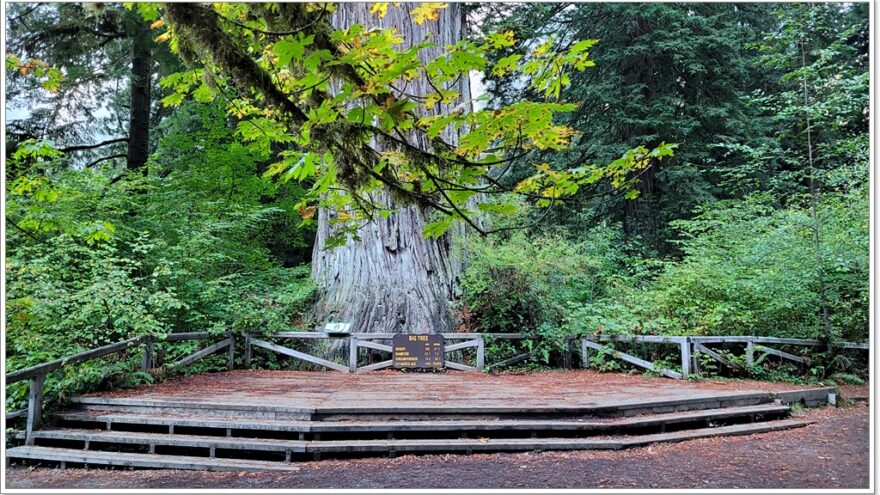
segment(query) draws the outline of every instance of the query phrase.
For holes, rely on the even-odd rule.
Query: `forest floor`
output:
[[[869,455],[870,411],[866,402],[850,399],[868,397],[868,386],[845,386],[840,388],[844,407],[826,407],[797,412],[797,416],[818,421],[809,427],[747,436],[709,438],[619,451],[583,451],[501,454],[410,456],[299,463],[300,470],[293,473],[261,472],[197,472],[193,471],[17,468],[7,470],[6,488],[76,488],[85,489],[142,488],[514,488],[869,488]]]

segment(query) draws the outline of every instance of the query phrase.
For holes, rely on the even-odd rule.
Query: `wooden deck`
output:
[[[580,371],[493,375],[474,373],[416,373],[386,372],[344,375],[335,373],[268,371],[234,371],[177,378],[155,386],[93,395],[84,402],[131,403],[185,403],[195,408],[223,405],[230,408],[302,411],[310,413],[333,412],[454,412],[479,412],[529,410],[601,410],[611,408],[624,409],[639,405],[766,394],[804,387],[752,382],[710,383],[670,381],[664,379]]]
[[[401,453],[472,453],[476,452],[590,449],[614,450],[650,444],[729,435],[742,435],[808,426],[811,422],[790,418],[790,403],[822,404],[835,389],[821,388],[808,389],[751,382],[716,383],[671,381],[659,378],[578,371],[496,375],[476,373],[419,373],[385,372],[357,374],[301,372],[235,371],[175,378],[150,387],[102,393],[71,400],[70,410],[57,412],[48,426],[24,438],[27,444],[6,450],[7,458],[18,462],[48,462],[63,465],[101,465],[155,468],[229,470],[296,469],[289,462],[330,456],[397,455]]]

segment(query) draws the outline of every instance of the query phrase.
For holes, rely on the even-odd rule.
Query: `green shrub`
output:
[[[599,299],[608,293],[610,282],[618,273],[619,255],[614,249],[616,238],[610,229],[596,229],[585,239],[574,241],[560,235],[548,234],[530,236],[520,231],[506,237],[470,238],[466,244],[468,264],[462,279],[463,296],[462,307],[467,317],[466,324],[473,330],[483,332],[537,332],[543,323],[559,327],[565,320],[570,306]]]
[[[463,277],[464,293],[460,310],[465,328],[483,332],[518,332],[547,336],[560,343],[565,334],[755,335],[863,341],[868,337],[868,266],[867,197],[864,190],[859,193],[827,195],[818,206],[822,227],[822,241],[818,257],[813,241],[813,219],[801,198],[780,209],[767,196],[756,195],[745,200],[721,202],[705,207],[694,219],[674,223],[680,231],[682,258],[665,260],[630,257],[624,242],[605,226],[580,234],[577,239],[553,233],[527,235],[523,232],[467,242],[470,263]],[[864,369],[864,363],[848,354],[813,351],[811,356],[818,379],[830,373]],[[822,269],[833,334],[827,336],[820,324],[819,265]],[[542,349],[538,358],[544,362],[559,349]],[[772,374],[789,372],[774,364]]]
[[[745,335],[811,338],[823,337],[820,326],[819,278],[809,211],[794,203],[785,209],[774,208],[765,197],[756,197],[743,201],[721,203],[705,209],[694,219],[675,223],[682,233],[683,259],[665,261],[655,278],[633,274],[630,278],[618,277],[606,297],[583,304],[572,305],[568,313],[571,328],[598,329],[610,334]],[[834,339],[862,341],[868,338],[868,290],[867,201],[863,195],[828,196],[821,202],[822,242],[820,254]]]
[[[16,224],[7,234],[6,373],[136,336],[161,336],[174,332],[203,331],[219,334],[230,330],[273,333],[299,327],[314,290],[308,265],[285,266],[273,247],[280,239],[294,250],[307,245],[308,230],[288,221],[301,190],[263,178],[260,171],[267,154],[236,142],[231,136],[222,106],[179,109],[157,129],[158,150],[152,155],[148,173],[126,173],[110,166],[76,169],[49,147],[33,145],[34,152],[17,165],[24,175],[7,182],[7,220]],[[141,354],[135,352],[62,369],[48,376],[45,393],[50,405],[70,395],[97,387],[128,386],[148,379],[136,372]],[[197,350],[204,342],[160,344],[168,362]],[[26,383],[9,386],[6,409],[19,409],[26,397]],[[225,356],[215,356],[193,364],[186,372],[225,369]]]

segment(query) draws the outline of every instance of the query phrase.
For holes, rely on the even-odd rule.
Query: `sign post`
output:
[[[392,355],[393,367],[410,369],[419,368],[437,369],[445,367],[445,340],[442,334],[395,334],[392,340]]]

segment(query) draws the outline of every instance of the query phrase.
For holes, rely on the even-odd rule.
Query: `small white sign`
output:
[[[323,331],[326,333],[349,333],[351,325],[350,323],[331,322],[326,324]]]

